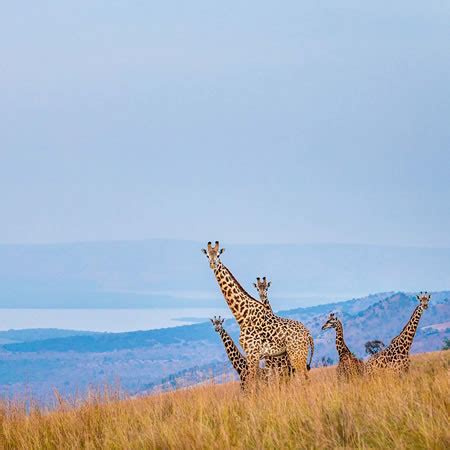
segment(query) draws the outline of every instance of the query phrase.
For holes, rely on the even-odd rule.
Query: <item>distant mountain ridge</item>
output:
[[[18,396],[27,386],[42,402],[51,398],[54,386],[64,395],[82,392],[89,387],[116,383],[119,379],[122,388],[133,393],[180,384],[198,383],[212,377],[219,379],[232,373],[221,340],[209,322],[164,329],[123,333],[98,333],[55,338],[0,345],[0,396]],[[300,320],[310,329],[315,341],[314,365],[320,365],[323,357],[336,360],[335,337],[333,330],[322,331],[321,327],[331,310],[336,312],[343,322],[346,341],[352,351],[363,358],[365,341],[379,339],[387,343],[400,332],[418,303],[414,293],[388,292],[349,300],[344,302],[301,308],[280,312],[284,316]],[[429,308],[424,312],[411,352],[421,352],[441,349],[445,338],[450,338],[450,291],[434,292]],[[226,330],[238,341],[239,329],[233,318],[225,322]]]
[[[223,301],[205,258],[200,251],[206,242],[164,240],[122,241],[43,245],[0,245],[0,308],[110,308],[199,307],[223,305]],[[360,296],[367,292],[403,290],[412,292],[423,289],[442,290],[450,286],[450,249],[337,244],[281,245],[233,245],[223,242],[227,250],[222,259],[248,290],[256,276],[268,276],[273,282],[271,297],[275,309],[291,309],[295,306],[329,302],[333,300]]]
[[[64,338],[73,336],[98,334],[97,332],[74,330],[57,329],[49,328],[36,328],[34,329],[12,329],[4,331],[0,331],[0,345],[10,343],[21,343],[56,338]]]
[[[210,332],[212,327],[208,321],[189,325],[145,331],[137,331],[117,333],[103,333],[68,331],[64,330],[46,331],[50,337],[46,337],[32,340],[26,339],[22,342],[2,345],[6,350],[16,352],[61,351],[94,352],[105,352],[117,350],[173,344],[188,341],[210,341],[214,339]],[[408,319],[408,311],[412,312],[416,305],[415,294],[407,294],[398,292],[374,294],[366,297],[340,302],[277,312],[281,316],[288,317],[299,320],[309,326],[316,336],[322,334],[317,326],[331,311],[346,319],[351,320],[351,327],[358,326],[367,330],[368,341],[378,327],[380,331],[378,338],[388,339],[398,326],[398,322],[403,323]],[[450,291],[433,293],[432,301],[421,322],[421,327],[443,322],[450,319]],[[238,327],[234,319],[230,319],[225,322],[232,334],[238,333]],[[378,324],[379,317],[387,315],[384,322]],[[26,335],[27,330],[18,330],[17,335],[21,333]],[[351,332],[345,335],[351,339]],[[53,336],[59,332],[62,336]]]

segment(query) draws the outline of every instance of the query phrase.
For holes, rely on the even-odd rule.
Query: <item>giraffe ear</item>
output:
[[[222,254],[225,250],[225,248],[221,248],[223,249],[220,249],[219,254]]]
[[[255,283],[253,283],[253,285],[256,289],[257,288],[257,284]]]
[[[267,287],[270,287],[271,285],[271,281],[269,281],[267,285]]]
[[[206,255],[207,255],[207,250],[205,249],[201,249],[202,252]]]

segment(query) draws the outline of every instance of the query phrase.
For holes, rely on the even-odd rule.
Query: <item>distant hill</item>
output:
[[[198,324],[144,331],[140,331],[117,333],[98,333],[90,335],[75,335],[70,337],[46,339],[20,343],[11,344],[7,344],[3,346],[6,350],[14,352],[40,352],[45,351],[66,352],[70,351],[81,352],[108,352],[126,349],[144,348],[163,345],[182,343],[188,341],[199,341],[212,340],[210,331],[210,327],[207,322]]]
[[[200,251],[206,242],[163,240],[149,240],[42,245],[0,245],[0,307],[57,308],[114,308],[223,306],[223,301],[205,258]],[[255,277],[266,275],[274,282],[271,292],[272,302],[276,309],[291,309],[296,306],[318,304],[351,297],[361,297],[365,292],[392,291],[443,290],[450,285],[450,248],[424,248],[381,246],[320,244],[316,245],[229,245],[224,241],[226,249],[223,260],[249,290]]]
[[[92,386],[120,383],[127,392],[137,392],[170,386],[181,381],[187,384],[199,382],[211,376],[218,377],[229,374],[231,370],[221,340],[209,322],[171,328],[123,333],[96,333],[7,344],[0,346],[0,396],[18,396],[29,388],[38,399],[47,400],[52,396],[54,386],[65,395],[82,392]],[[351,350],[360,356],[364,356],[364,345],[367,340],[380,339],[388,344],[392,338],[400,332],[417,304],[416,295],[400,292],[390,292],[352,299],[344,302],[301,308],[280,312],[281,315],[301,320],[312,332],[315,342],[313,365],[320,365],[323,356],[336,361],[335,336],[332,330],[322,331],[321,327],[330,311],[337,312],[343,321],[346,340]],[[411,352],[421,352],[441,349],[445,338],[450,338],[450,291],[434,292],[429,308],[423,315]],[[237,341],[239,332],[236,322],[231,319],[225,322],[226,329]]]
[[[88,335],[94,335],[99,333],[88,331],[57,329],[47,328],[38,328],[36,329],[25,329],[15,330],[13,329],[4,331],[0,331],[0,344],[29,342],[55,338],[64,338],[73,336]]]

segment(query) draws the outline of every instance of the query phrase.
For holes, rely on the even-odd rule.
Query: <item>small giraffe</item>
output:
[[[411,317],[399,335],[392,340],[389,346],[369,358],[365,365],[366,374],[371,375],[375,373],[380,369],[386,369],[398,374],[400,374],[408,372],[410,363],[409,352],[421,317],[424,311],[428,308],[428,304],[432,296],[426,292],[421,292],[417,297],[419,304],[415,309]]]
[[[266,307],[268,311],[273,312],[271,305],[268,298],[268,290],[271,285],[271,281],[267,281],[265,275],[262,279],[259,277],[256,278],[256,283],[252,283],[257,290],[260,298],[261,303]],[[307,364],[307,369],[310,370],[311,359],[314,352],[314,342],[310,333],[308,336],[308,338],[311,351],[311,356],[308,366]],[[286,323],[289,323],[289,319],[281,317],[279,318]]]
[[[339,357],[339,361],[336,372],[339,381],[349,381],[356,376],[361,376],[364,372],[364,363],[351,352],[347,346],[344,339],[342,322],[336,317],[334,313],[331,313],[328,319],[322,327],[322,330],[333,328],[336,330],[336,347]]]
[[[233,340],[223,327],[224,318],[215,316],[211,321],[214,326],[215,331],[218,332],[222,340],[228,357],[233,367],[239,375],[241,389],[244,389],[246,380],[248,375],[248,369],[247,360],[241,353]],[[266,367],[257,369],[257,380],[260,381],[267,382],[272,377],[278,376],[281,377],[285,377],[292,374],[293,370],[288,357],[286,353],[282,356],[272,358],[277,364],[272,366],[266,364]]]
[[[219,243],[217,240],[214,247],[208,241],[208,248],[202,250],[206,255],[223,295],[241,330],[240,343],[247,356],[248,374],[245,385],[249,387],[256,376],[260,360],[287,353],[293,367],[306,379],[309,366],[307,362],[309,346],[311,341],[309,330],[300,322],[293,320],[280,318],[267,309],[262,303],[249,295],[226,267],[221,263],[220,256],[224,250],[219,248]],[[310,362],[313,357],[311,352]]]

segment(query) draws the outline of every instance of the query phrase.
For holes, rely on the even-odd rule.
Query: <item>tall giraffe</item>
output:
[[[394,338],[388,346],[378,353],[370,357],[365,364],[366,373],[370,375],[376,372],[380,369],[386,369],[400,374],[408,371],[410,363],[409,352],[421,317],[424,311],[428,308],[428,304],[432,296],[426,292],[421,292],[417,297],[419,304],[413,312],[411,317],[399,335]]]
[[[259,301],[250,296],[239,283],[228,269],[221,263],[220,256],[224,250],[219,248],[219,244],[217,240],[214,247],[208,241],[208,248],[203,250],[208,259],[217,281],[226,301],[240,328],[241,332],[239,341],[247,356],[248,374],[245,385],[249,386],[256,377],[259,361],[264,358],[283,355],[286,351],[294,369],[307,378],[308,366],[307,361],[309,345],[309,332],[303,324],[295,320],[283,319],[277,316],[270,311]]]
[[[252,283],[257,290],[260,298],[261,303],[273,314],[273,311],[270,303],[268,297],[268,290],[271,285],[271,281],[267,281],[265,275],[262,279],[259,277],[256,278],[256,283]],[[314,352],[314,342],[311,334],[309,333],[308,337],[311,353],[309,364],[307,366],[308,370],[310,369],[311,359],[312,361],[312,356]],[[290,319],[279,317],[283,321],[288,322]]]
[[[364,363],[351,352],[346,344],[344,339],[342,322],[336,317],[334,313],[330,313],[328,320],[322,325],[322,330],[334,328],[336,332],[336,347],[339,357],[339,362],[336,371],[338,380],[343,381],[349,381],[352,377],[364,375]]]
[[[233,367],[239,375],[241,388],[244,389],[246,380],[248,375],[248,370],[247,359],[242,355],[234,341],[223,327],[224,319],[219,316],[212,319],[210,319],[216,332],[218,332],[222,340],[228,357]],[[267,365],[263,368],[257,368],[257,377],[258,381],[267,382],[272,376],[285,377],[291,374],[293,370],[286,352],[284,355],[271,359],[276,361],[277,365],[272,367]]]

